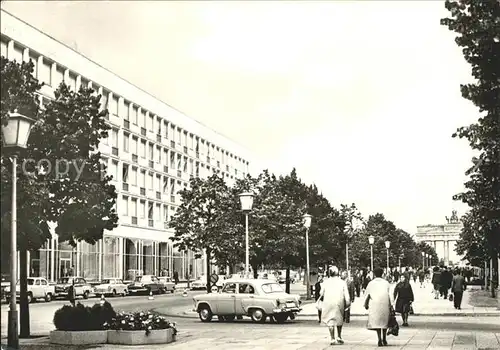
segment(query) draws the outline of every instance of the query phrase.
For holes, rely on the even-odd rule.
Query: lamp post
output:
[[[27,142],[34,120],[16,112],[9,114],[8,124],[2,127],[2,134],[4,147],[13,150],[11,158],[12,164],[12,183],[11,226],[10,273],[10,288],[11,294],[16,292],[17,272],[17,180],[17,156],[16,151],[27,147]],[[16,297],[10,297],[10,305],[8,313],[8,348],[19,349],[18,320],[18,315],[16,301]]]
[[[389,241],[385,241],[386,252],[386,256],[387,274],[389,274],[389,250],[391,242]]]
[[[239,195],[240,199],[241,207],[245,215],[245,246],[246,244],[245,253],[245,277],[248,278],[249,276],[249,223],[248,216],[251,210],[252,210],[254,194],[250,192],[244,192]]]
[[[306,229],[306,282],[306,286],[307,290],[306,295],[306,299],[309,300],[311,299],[310,276],[310,271],[309,250],[309,240],[308,235],[311,224],[312,218],[312,216],[306,213],[303,217],[303,222]]]
[[[374,236],[372,235],[371,234],[368,238],[370,246],[371,258],[371,270],[373,273],[374,266],[373,249],[374,240]]]
[[[425,268],[425,260],[426,254],[425,252],[421,252],[422,258],[422,266],[424,270]]]

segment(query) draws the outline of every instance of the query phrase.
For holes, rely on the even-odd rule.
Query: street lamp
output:
[[[2,126],[2,133],[4,148],[8,148],[13,151],[11,156],[12,166],[12,183],[11,226],[10,276],[10,289],[11,293],[15,293],[16,289],[17,275],[17,200],[17,156],[16,151],[27,147],[27,143],[32,125],[36,121],[16,112],[9,114],[9,119],[7,125]],[[8,348],[18,349],[19,345],[18,324],[18,315],[16,301],[16,297],[10,297],[10,305],[8,313]]]
[[[387,274],[389,274],[389,250],[391,242],[389,241],[385,241],[386,252],[387,266]]]
[[[311,226],[312,216],[308,214],[304,214],[303,218],[303,222],[304,226],[306,229],[306,278],[306,289],[307,287],[306,298],[308,300],[310,300],[311,296],[310,279],[310,271],[309,250],[309,241],[308,236],[309,230]]]
[[[425,268],[425,262],[426,254],[425,252],[421,252],[422,258],[422,264],[424,270]]]
[[[370,246],[371,258],[371,271],[373,272],[374,267],[373,248],[374,240],[374,236],[372,235],[371,234],[368,238]]]
[[[245,242],[246,246],[245,253],[245,275],[247,279],[249,276],[249,225],[248,216],[250,211],[252,210],[254,194],[250,192],[244,192],[239,195],[242,210],[245,214],[245,222],[246,226],[245,237]]]

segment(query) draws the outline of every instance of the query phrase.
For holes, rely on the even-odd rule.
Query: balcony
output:
[[[124,128],[129,130],[130,128],[130,122],[128,120],[124,120],[123,122]]]
[[[142,136],[146,136],[147,133],[145,128],[141,127],[141,131],[140,132]]]
[[[138,219],[137,221],[137,217],[133,216],[131,218],[131,222],[133,225],[137,225]]]
[[[160,143],[162,142],[162,138],[161,134],[157,134],[156,137],[156,141]]]
[[[175,150],[175,141],[171,140],[170,143],[171,148],[174,148]]]
[[[154,227],[154,220],[152,219],[148,219],[148,226],[150,227]]]
[[[177,177],[181,177],[182,175],[182,174],[181,170],[177,170]]]
[[[125,191],[129,191],[129,184],[127,183],[123,183],[122,185],[122,189]]]
[[[116,147],[112,147],[112,155],[117,156],[118,156],[118,148]]]
[[[146,194],[146,189],[143,187],[141,187],[140,190],[140,195],[145,196]]]
[[[171,203],[175,203],[175,195],[171,195],[170,197],[170,201]]]
[[[148,164],[149,168],[154,168],[154,161],[150,160],[149,160]]]
[[[132,160],[134,163],[138,163],[138,156],[136,154],[132,154]]]
[[[169,167],[168,166],[164,166],[163,169],[164,172],[167,173],[169,172]]]
[[[158,192],[157,190],[156,195],[156,199],[162,200],[161,199],[161,192]]]

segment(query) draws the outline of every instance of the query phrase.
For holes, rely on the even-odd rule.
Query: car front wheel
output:
[[[199,310],[199,317],[202,322],[210,322],[212,319],[213,315],[208,305],[203,305],[205,306],[201,306]]]
[[[260,309],[253,309],[250,315],[253,322],[262,323],[263,323],[266,321],[266,317],[267,317],[264,311]]]

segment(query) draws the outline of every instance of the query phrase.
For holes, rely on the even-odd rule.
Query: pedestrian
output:
[[[449,295],[448,294],[449,290],[451,287],[453,276],[452,272],[446,267],[444,267],[444,269],[442,273],[442,277],[441,277],[443,281],[442,287],[443,295],[444,299],[447,299]]]
[[[434,299],[439,299],[440,291],[440,287],[441,273],[439,267],[435,266],[433,269],[433,274],[431,283],[432,283],[434,290]]]
[[[422,288],[424,286],[425,276],[425,272],[424,268],[420,268],[418,272],[418,276],[420,284],[420,288]]]
[[[176,286],[179,282],[179,275],[177,271],[174,271],[173,276],[174,282]]]
[[[331,340],[330,345],[343,344],[344,342],[342,338],[342,329],[344,318],[344,312],[350,305],[350,298],[346,282],[339,277],[339,271],[336,266],[332,266],[329,270],[329,278],[324,281],[320,295],[323,299],[322,306],[322,321],[329,329]]]
[[[322,288],[321,286],[323,281],[323,277],[321,276],[319,276],[318,280],[315,285],[314,288],[314,292],[316,303],[320,298],[320,293]],[[321,308],[318,308],[318,323],[321,323],[321,318],[322,312]],[[322,299],[321,302],[323,301]]]
[[[368,285],[366,290],[364,306],[368,311],[368,316],[367,329],[376,331],[378,339],[378,346],[388,346],[386,338],[392,302],[390,292],[390,285],[388,281],[382,278],[383,273],[383,269],[379,267],[374,269],[374,278]]]
[[[354,280],[353,280],[355,288],[356,294],[356,295],[358,298],[360,297],[361,287],[362,276],[360,271],[356,271],[356,273],[354,276]]]
[[[355,298],[355,289],[354,284],[352,280],[348,275],[348,271],[344,271],[342,274],[342,279],[346,282],[348,289],[351,304],[354,302]],[[350,323],[350,307],[345,309],[344,315],[344,319],[345,323]]]
[[[394,278],[394,282],[397,283],[399,282],[400,278],[400,272],[396,269],[393,273]]]
[[[406,273],[401,276],[401,280],[395,287],[393,296],[396,301],[395,306],[395,312],[400,313],[402,317],[403,322],[403,326],[408,327],[408,316],[410,312],[411,305],[414,300],[414,296],[412,288],[409,281],[409,277]]]
[[[76,298],[75,280],[76,279],[72,278],[72,282],[69,288],[68,289],[68,298],[72,306],[75,306]]]
[[[461,275],[458,269],[454,270],[454,274],[451,286],[451,293],[452,291],[454,297],[453,300],[455,309],[460,310],[461,310],[461,305],[463,294],[466,288],[465,278]]]

